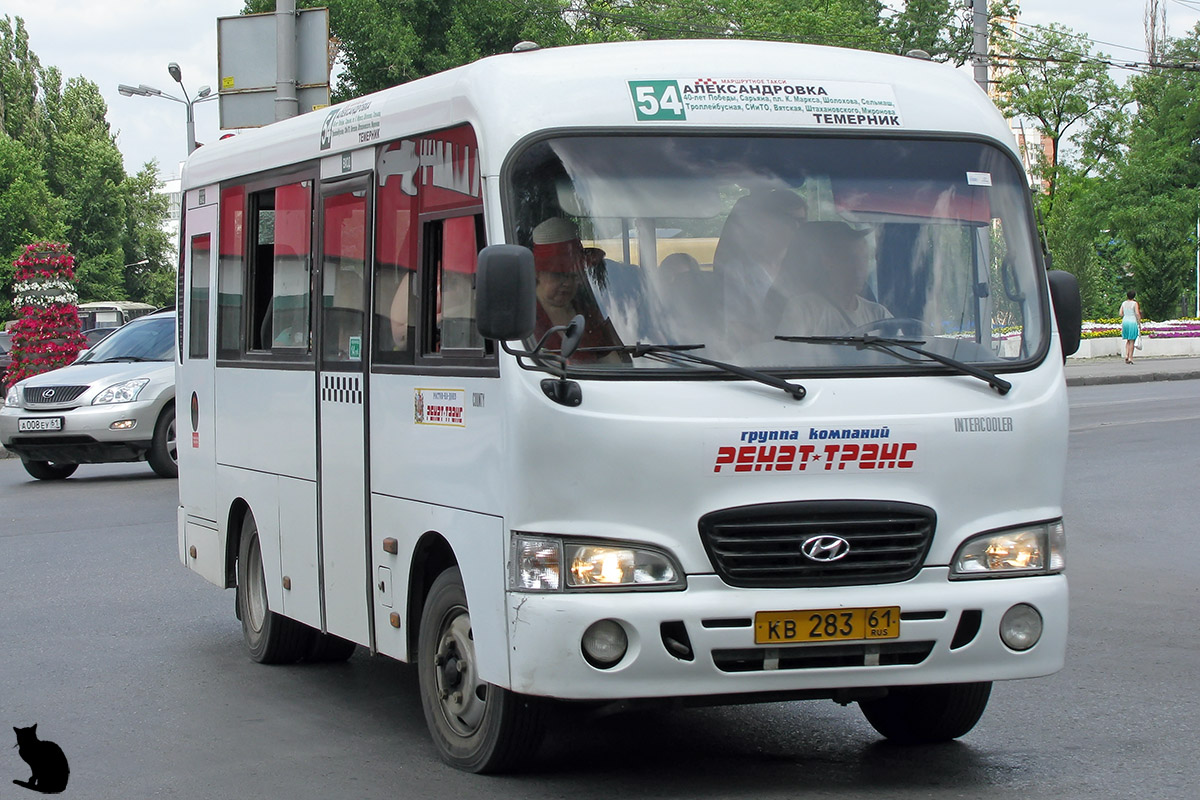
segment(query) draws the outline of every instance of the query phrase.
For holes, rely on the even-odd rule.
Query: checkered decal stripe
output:
[[[364,402],[360,376],[323,376],[322,383],[322,401],[360,405]]]

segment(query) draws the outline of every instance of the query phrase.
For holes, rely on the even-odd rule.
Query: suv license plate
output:
[[[20,418],[18,421],[18,431],[23,432],[52,431],[58,431],[62,430],[63,424],[63,417],[46,417]]]
[[[789,611],[783,612],[758,612],[755,617],[755,644],[777,644],[838,641],[893,639],[900,636],[900,607],[872,607]]]

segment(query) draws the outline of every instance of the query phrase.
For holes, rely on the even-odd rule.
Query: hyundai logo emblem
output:
[[[843,558],[850,553],[850,545],[848,541],[838,536],[825,534],[812,537],[803,542],[800,549],[804,556],[813,561],[824,562],[833,562]]]
[[[44,390],[42,394],[43,398],[49,398],[53,397],[55,392],[53,388],[49,388]]]

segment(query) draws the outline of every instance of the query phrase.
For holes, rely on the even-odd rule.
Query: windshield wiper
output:
[[[797,400],[803,399],[807,393],[804,387],[765,373],[728,363],[693,354],[689,351],[704,348],[704,344],[649,344],[640,342],[632,345],[607,346],[579,348],[579,352],[607,353],[612,352],[628,355],[634,358],[648,357],[663,363],[677,363],[681,361],[710,366],[736,376],[752,380],[782,390]]]
[[[117,356],[86,362],[89,363],[110,363],[127,361],[130,362],[143,362],[155,360],[161,360],[159,359],[150,359],[142,357],[130,355],[126,355],[122,356]]]
[[[845,335],[843,336],[775,336],[777,340],[792,342],[821,343],[851,345],[860,350],[869,347],[877,349],[897,357],[907,359],[891,348],[899,348],[925,357],[954,369],[961,373],[975,377],[986,382],[1002,396],[1010,391],[1012,384],[988,371],[965,362],[923,348],[924,340],[903,339],[870,335]]]

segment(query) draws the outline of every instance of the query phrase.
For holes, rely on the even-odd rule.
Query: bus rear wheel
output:
[[[432,585],[421,616],[418,640],[418,673],[422,704],[427,725],[440,756],[450,765],[473,773],[497,773],[511,770],[536,751],[544,731],[544,706],[540,699],[517,694],[482,681],[479,677],[471,622],[461,575],[456,567],[443,571]]]
[[[247,512],[242,524],[237,567],[237,603],[247,649],[253,661],[266,664],[283,664],[296,662],[308,654],[313,645],[314,629],[269,610],[265,575],[257,527],[253,516]]]
[[[990,696],[991,682],[892,688],[887,696],[880,699],[860,702],[860,707],[867,720],[881,735],[899,744],[925,744],[943,742],[963,736],[974,727],[983,714]]]

